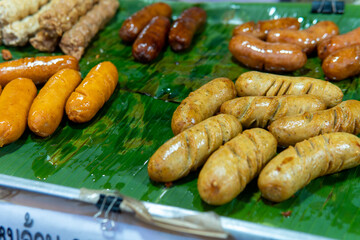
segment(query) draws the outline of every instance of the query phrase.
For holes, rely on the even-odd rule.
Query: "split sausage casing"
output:
[[[263,129],[255,128],[245,131],[226,143],[211,155],[200,172],[197,185],[200,196],[203,200],[209,204],[216,205],[224,204],[229,202],[237,196],[254,177],[258,175],[260,171],[265,165],[276,153],[277,143],[274,137],[270,133]]]
[[[190,93],[188,97],[184,99],[175,111],[172,118],[171,127],[173,131],[174,135],[176,135],[190,127],[214,115],[220,108],[221,104],[228,100],[232,99],[236,97],[236,92],[234,83],[230,79],[226,78],[217,78],[212,80],[193,92]]]
[[[252,71],[253,72],[247,72],[239,76],[235,84],[237,92],[239,96],[270,96],[293,95],[301,95],[308,94],[320,97],[329,108],[335,106],[341,102],[343,97],[343,94],[340,88],[330,82],[307,77],[294,77],[271,74]]]
[[[166,142],[157,150],[149,160],[148,169],[148,174],[153,181],[162,182],[171,182],[188,175],[190,171],[193,171],[202,166],[211,153],[218,149],[223,143],[228,141],[242,131],[241,125],[237,119],[234,116],[225,114],[219,114],[219,115],[209,118],[186,130],[177,135]]]
[[[258,179],[258,185],[263,197],[275,202],[280,202],[289,198],[299,190],[308,184],[314,179],[321,176],[334,173],[360,165],[360,139],[354,135],[347,133],[330,133],[328,134],[320,135],[298,143],[294,147],[290,147],[279,154],[269,162],[261,172]]]
[[[272,97],[262,96],[256,96],[242,97],[230,100],[222,104],[220,111],[222,113],[230,114],[238,118],[238,119],[244,128],[249,128],[256,127],[265,128],[267,125],[275,120],[285,116],[291,116],[304,113],[305,112],[313,112],[326,109],[326,105],[319,97],[311,95],[285,95],[283,96]]]
[[[354,100],[348,100],[330,109],[309,113],[307,112],[301,115],[284,117],[276,120],[269,125],[269,130],[276,138],[279,144],[283,146],[293,145],[296,143],[321,134],[333,132],[348,132],[356,135],[360,133],[360,101]]]

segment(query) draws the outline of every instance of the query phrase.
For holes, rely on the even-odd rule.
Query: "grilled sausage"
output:
[[[283,18],[268,20],[258,21],[256,25],[253,21],[247,22],[236,27],[233,31],[233,36],[239,35],[240,34],[247,33],[251,34],[255,37],[265,40],[267,35],[271,30],[276,29],[292,29],[296,30],[300,28],[300,24],[296,18],[289,17]]]
[[[305,53],[309,54],[313,52],[319,42],[325,39],[333,36],[338,35],[339,31],[338,26],[334,22],[330,21],[322,21],[306,29],[302,30],[294,30],[284,29],[278,30],[278,29],[270,31],[267,36],[267,42],[273,42],[290,43],[298,45],[302,48]]]
[[[140,62],[147,63],[152,61],[159,55],[161,51],[164,47],[166,40],[170,27],[170,22],[168,18],[159,16],[161,17],[154,17],[151,21],[143,30],[137,38],[133,45],[132,49],[132,53],[135,59]]]
[[[71,69],[63,69],[58,72],[52,76],[39,92],[37,96],[31,106],[28,119],[28,125],[31,131],[37,135],[42,137],[46,137],[50,135],[55,132],[61,121],[63,116],[65,104],[67,100],[70,95],[81,81],[81,75],[78,71]]]
[[[242,97],[230,100],[222,104],[220,112],[236,116],[244,128],[248,128],[257,127],[264,128],[271,122],[284,116],[291,116],[304,113],[305,112],[312,112],[326,109],[326,105],[319,97],[311,95],[287,95],[283,96],[272,97],[260,96]]]
[[[360,165],[360,139],[354,135],[347,133],[330,133],[328,134],[320,135],[298,143],[294,147],[290,147],[279,154],[269,162],[261,172],[258,179],[258,186],[263,197],[274,202],[280,202],[289,198],[299,190],[308,184],[314,179],[321,176],[334,173]]]
[[[90,121],[101,108],[109,99],[113,93],[117,84],[118,80],[118,72],[115,66],[110,62],[106,61],[99,64],[92,68],[85,78],[81,83],[70,96],[67,101],[65,107],[66,113],[69,119],[74,122],[81,123]]]
[[[228,100],[232,99],[236,97],[236,92],[234,83],[230,79],[224,78],[216,78],[201,87],[195,91],[189,94],[189,96],[182,101],[175,111],[172,118],[171,127],[173,131],[174,135],[176,135],[190,127],[214,115],[220,108],[221,104]]]
[[[197,185],[200,196],[206,203],[213,205],[221,205],[229,202],[234,199],[237,195],[243,191],[245,187],[254,177],[258,175],[261,170],[270,159],[276,154],[277,144],[275,139],[270,133],[263,129],[255,128],[245,131],[226,143],[211,155],[200,172]]]
[[[269,127],[270,132],[275,136],[279,144],[283,146],[293,145],[296,143],[321,134],[333,132],[348,132],[356,135],[360,133],[360,101],[354,100],[348,100],[330,109],[311,113],[305,113],[301,115],[285,117],[279,119],[270,124]]]
[[[155,3],[147,6],[139,11],[133,14],[132,16],[125,20],[119,32],[120,37],[126,42],[133,42],[138,35],[153,18],[157,16],[163,16],[169,18],[171,17],[172,11],[171,7],[167,3],[158,2],[160,3]]]
[[[322,68],[327,78],[334,81],[339,81],[356,75],[360,73],[360,44],[352,46],[343,48],[338,50],[326,57],[322,64]]]
[[[307,77],[294,77],[271,74],[252,71],[253,72],[247,72],[239,76],[235,84],[236,89],[239,96],[270,96],[293,95],[298,95],[311,94],[320,97],[329,108],[335,106],[341,102],[343,97],[343,94],[340,88],[329,82]]]
[[[28,113],[33,100],[35,98],[37,91],[36,87],[32,81],[32,80],[24,78],[17,78],[12,81],[6,85],[0,97],[0,147],[13,142],[20,138],[24,131],[25,131]]]
[[[164,143],[154,154],[149,160],[148,169],[148,174],[153,181],[162,182],[171,182],[188,175],[190,171],[194,171],[203,164],[211,153],[219,148],[223,143],[228,141],[242,131],[241,125],[234,116],[223,114],[221,114],[205,120],[202,122],[186,130]]]
[[[171,28],[169,34],[169,43],[171,47],[174,51],[181,51],[186,49],[190,47],[192,40],[194,35],[202,29],[206,22],[207,17],[206,12],[202,9],[197,7],[193,7],[184,11],[180,16],[174,23]]]
[[[319,44],[317,48],[318,53],[318,57],[323,60],[324,59],[329,55],[334,52],[342,48],[349,47],[347,46],[359,45],[360,43],[360,27],[341,35],[334,36],[330,38],[328,38],[319,43]]]
[[[20,77],[24,78],[28,78],[32,80],[36,84],[40,84],[44,83],[54,74],[58,71],[65,68],[69,68],[77,70],[79,69],[78,62],[75,57],[65,55],[63,56],[43,56],[32,58],[24,58],[16,60],[0,63],[0,85],[4,86],[12,80]]]
[[[230,41],[229,45],[229,49],[233,56],[240,62],[246,66],[252,68],[259,70],[263,70],[273,72],[277,72],[294,71],[304,66],[307,60],[307,57],[305,53],[303,53],[301,47],[292,44],[282,43],[268,43],[261,40],[248,34],[241,34],[233,37]]]

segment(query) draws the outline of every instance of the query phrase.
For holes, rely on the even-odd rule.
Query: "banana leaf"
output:
[[[300,18],[302,29],[322,20],[331,20],[339,25],[340,32],[344,33],[360,26],[360,6],[346,5],[345,14],[312,14],[310,4],[278,3],[207,3],[195,4],[206,10],[208,18],[205,30],[195,38],[191,48],[184,53],[174,53],[168,46],[152,64],[136,63],[131,54],[131,46],[122,42],[118,35],[118,29],[127,17],[153,1],[138,0],[140,1],[122,0],[116,16],[96,37],[87,49],[80,63],[83,78],[98,62],[109,60],[117,66],[119,73],[119,83],[112,97],[90,122],[83,124],[72,123],[65,116],[54,134],[46,139],[35,136],[28,129],[19,140],[0,149],[0,173],[12,176],[77,188],[102,189],[113,189],[139,200],[200,211],[213,211],[222,216],[334,238],[354,239],[360,237],[360,229],[357,224],[360,220],[360,167],[316,179],[288,200],[281,203],[275,204],[262,199],[255,178],[237,198],[224,206],[209,206],[200,199],[196,186],[198,172],[194,172],[170,186],[151,182],[147,174],[147,162],[156,149],[173,136],[170,126],[172,114],[179,102],[191,92],[207,82],[217,77],[227,77],[235,81],[240,74],[250,70],[241,65],[233,59],[227,47],[234,27],[244,22],[290,16]],[[304,67],[290,74],[296,76],[306,76],[325,79],[320,60],[315,56],[311,56]],[[344,92],[344,99],[360,99],[359,76],[336,83]],[[12,48],[0,46],[0,50],[5,48],[11,51],[15,59],[29,56],[48,55],[35,50],[30,45],[20,48]],[[173,7],[173,20],[185,9],[194,4],[179,2],[167,2]],[[285,218],[282,213],[291,211],[291,215]],[[62,54],[58,48],[55,54]]]

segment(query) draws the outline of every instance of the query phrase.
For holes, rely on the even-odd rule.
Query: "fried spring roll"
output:
[[[99,4],[95,5],[85,16],[81,17],[79,21],[69,30],[63,34],[60,44],[60,47],[64,53],[73,56],[79,60],[83,54],[85,49],[88,45],[93,37],[97,34],[98,31],[104,27],[107,22],[114,16],[119,6],[119,2],[116,0],[100,0]]]
[[[41,29],[30,41],[33,47],[41,51],[45,51],[50,52],[54,51],[60,37],[65,32],[71,28],[78,20],[82,16],[96,4],[98,3],[98,0],[53,0],[54,2],[52,7],[47,11],[42,14],[39,19]]]
[[[32,14],[38,11],[40,7],[48,2],[50,0],[30,0],[26,1],[22,0],[2,0],[4,1],[0,1],[0,28],[8,24],[22,19],[27,16]]]
[[[39,16],[46,11],[51,8],[52,4],[52,2],[50,2],[42,7],[38,12],[19,21],[14,22],[4,27],[2,31],[3,38],[3,42],[5,45],[12,46],[24,46],[28,41],[31,36],[35,35],[35,33],[40,29]]]

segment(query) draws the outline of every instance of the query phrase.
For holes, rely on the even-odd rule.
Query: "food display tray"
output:
[[[338,25],[342,34],[360,26],[360,6],[346,5],[344,14],[311,14],[311,4],[289,3],[237,3],[225,2],[197,4],[167,1],[173,8],[173,20],[186,8],[196,5],[206,10],[208,18],[205,30],[195,38],[191,48],[185,52],[175,53],[168,46],[152,64],[142,64],[135,61],[131,53],[131,45],[123,43],[119,38],[118,31],[123,21],[130,15],[153,1],[143,0],[122,0],[117,14],[105,29],[101,31],[91,43],[80,62],[80,67],[83,78],[92,67],[103,61],[110,61],[117,66],[119,73],[119,83],[112,97],[90,122],[83,124],[72,123],[65,116],[57,130],[52,136],[45,138],[38,137],[27,130],[19,140],[0,149],[0,174],[77,189],[83,188],[117,190],[123,194],[147,203],[202,212],[211,211],[228,219],[250,222],[256,224],[306,233],[332,238],[354,239],[360,237],[360,229],[357,225],[360,221],[360,167],[316,179],[288,200],[277,204],[264,200],[261,196],[255,178],[238,197],[229,203],[222,206],[210,206],[202,201],[197,190],[197,171],[170,185],[152,182],[147,175],[147,162],[156,149],[173,136],[170,125],[172,114],[180,102],[191,92],[212,79],[219,77],[227,77],[235,81],[240,74],[250,70],[237,62],[228,50],[228,44],[234,27],[244,22],[285,17],[298,17],[303,29],[323,20],[332,20]],[[311,77],[325,79],[320,60],[315,54],[308,59],[305,67],[286,75]],[[360,100],[360,78],[359,76],[334,83],[344,91],[344,100],[351,99]],[[33,56],[50,55],[36,51],[28,45],[22,48],[0,47],[11,51],[14,59]],[[58,48],[54,55],[62,54]]]

